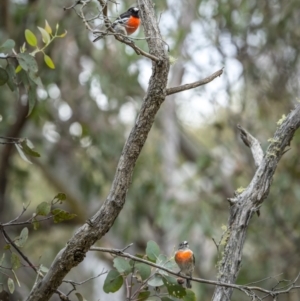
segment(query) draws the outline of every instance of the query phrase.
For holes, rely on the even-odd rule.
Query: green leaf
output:
[[[79,293],[75,293],[76,297],[77,297],[78,301],[88,301]]]
[[[19,65],[18,65],[15,70],[15,72],[16,74],[20,72],[22,69],[23,68]]]
[[[65,193],[59,192],[61,193],[59,193],[53,198],[56,199],[57,199],[62,202],[66,200],[67,198]]]
[[[41,33],[43,42],[47,45],[47,43],[48,45],[51,39],[49,33],[44,29],[40,27],[38,27],[38,28]]]
[[[20,259],[18,255],[14,253],[12,253],[11,256],[11,262],[12,268],[13,270],[17,270],[21,265],[21,263]]]
[[[113,261],[114,262],[114,266],[118,271],[120,274],[124,274],[127,275],[131,272],[132,268],[127,260],[123,259],[125,258],[116,257]]]
[[[52,34],[52,29],[46,19],[45,21],[45,28],[44,28],[48,34]]]
[[[39,270],[44,273],[47,273],[49,270],[47,267],[42,264],[41,263]]]
[[[178,284],[176,279],[172,277],[168,276],[164,276],[163,278],[163,282],[164,284],[167,288],[169,295],[173,296],[177,298],[183,298],[186,294],[186,289],[182,287],[182,286]]]
[[[162,296],[161,301],[173,301],[173,299],[171,299],[168,297],[163,297]]]
[[[5,84],[6,84],[9,79],[9,76],[6,70],[1,67],[0,68],[0,86],[1,86]]]
[[[44,54],[44,60],[47,66],[52,69],[55,69],[55,66],[52,60],[48,55]]]
[[[31,82],[29,87],[28,90],[28,112],[27,116],[29,116],[32,112],[35,106],[36,102],[36,85],[32,82]]]
[[[0,47],[0,52],[4,52],[9,51],[15,47],[15,41],[11,39],[9,39],[5,41]]]
[[[17,55],[17,59],[21,67],[26,71],[30,70],[35,73],[36,71],[37,73],[38,69],[37,63],[34,57],[31,55],[27,53],[20,53]]]
[[[33,32],[28,29],[26,29],[25,32],[25,37],[28,44],[32,46],[37,46],[37,39]]]
[[[3,253],[1,258],[0,261],[0,267],[2,265],[5,258],[5,253]]]
[[[146,265],[148,264],[141,263],[137,263],[135,266],[136,271],[137,270],[140,275],[142,279],[142,280],[146,280],[150,275],[151,274],[151,270],[150,266]]]
[[[51,208],[50,204],[46,202],[43,202],[39,204],[36,209],[36,213],[37,215],[46,216],[50,213],[51,209]]]
[[[40,225],[40,222],[35,219],[34,219],[32,223],[33,227],[34,231],[35,230],[39,229]]]
[[[117,270],[111,270],[108,274],[105,280],[103,287],[104,292],[107,293],[113,293],[117,291],[122,287],[123,283],[123,278]]]
[[[14,66],[12,64],[8,63],[6,67],[6,70],[9,76],[9,78],[7,82],[8,85],[11,91],[15,91],[16,87],[17,89],[16,80],[16,74]]]
[[[147,300],[147,299],[150,295],[151,293],[148,291],[144,291],[140,292],[138,296],[137,301],[143,301]]]
[[[8,279],[7,283],[8,287],[8,288],[11,294],[14,292],[15,288],[15,287],[13,279],[9,278]]]
[[[65,36],[66,36],[67,32],[65,29],[65,32],[59,35],[57,35],[57,37],[62,38]]]
[[[22,247],[24,246],[28,238],[28,234],[29,232],[27,227],[26,227],[24,228],[23,228],[21,232],[19,237],[16,239],[15,243],[17,246]]]
[[[183,298],[184,301],[196,301],[196,297],[195,293],[191,290],[187,289],[186,292],[186,294]]]
[[[15,146],[21,158],[26,162],[30,164],[31,164],[33,163],[29,160],[28,159],[20,146],[21,145],[15,144]]]
[[[64,221],[72,219],[77,216],[75,215],[77,214],[72,214],[64,210],[57,208],[53,210],[50,212],[54,215],[53,217],[54,223],[58,223]]]
[[[26,154],[33,157],[40,157],[40,154],[38,153],[28,146],[27,141],[27,139],[25,139],[21,142],[21,146],[25,154]]]
[[[7,244],[8,245],[6,245],[2,248],[5,250],[10,250],[11,248],[11,246]]]
[[[149,241],[147,244],[146,253],[150,261],[155,262],[156,262],[157,257],[159,256],[160,250],[159,246],[153,241]]]
[[[162,276],[161,275],[156,273],[148,282],[148,285],[155,287],[158,287],[163,286],[164,282],[163,284]]]
[[[42,83],[41,79],[36,73],[31,70],[29,70],[28,73],[29,78],[38,86],[42,87]]]

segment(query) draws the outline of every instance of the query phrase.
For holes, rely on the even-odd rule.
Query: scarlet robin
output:
[[[195,265],[195,258],[193,252],[189,247],[188,241],[184,241],[179,244],[178,250],[175,253],[175,260],[180,269],[180,273],[184,274],[186,276],[192,277],[192,275]],[[186,287],[189,288],[193,288],[189,279],[186,279]]]
[[[120,33],[124,35],[130,35],[135,32],[138,28],[140,24],[139,12],[139,8],[135,7],[131,7],[125,12],[120,15],[112,24],[112,29],[118,33]],[[107,34],[103,33],[101,35],[96,38],[93,42],[94,42],[102,38]]]

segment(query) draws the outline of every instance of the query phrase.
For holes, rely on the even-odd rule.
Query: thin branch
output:
[[[244,143],[244,144],[250,148],[254,159],[255,165],[257,167],[259,167],[263,159],[264,154],[260,144],[258,140],[254,137],[240,125],[238,123],[237,127],[240,131],[240,136]]]
[[[76,291],[76,286],[82,285],[86,283],[103,275],[108,273],[108,271],[106,271],[103,269],[101,273],[95,276],[89,278],[81,282],[76,282],[72,280],[63,280],[64,283],[68,283],[68,284],[72,285],[73,288],[68,292],[66,296],[68,296],[74,291]]]
[[[12,240],[6,232],[2,226],[0,228],[3,235],[5,239],[8,243],[12,245],[17,252],[22,257],[25,262],[27,262],[30,267],[36,272],[38,276],[43,276],[39,271],[24,254],[20,249]],[[69,299],[65,294],[58,290],[56,290],[56,292],[62,300],[69,300]]]
[[[140,262],[159,269],[169,273],[175,276],[178,276],[185,279],[190,279],[191,281],[213,285],[233,288],[241,291],[248,294],[248,292],[258,291],[273,296],[286,293],[292,289],[296,288],[295,284],[298,280],[300,272],[293,282],[289,288],[285,290],[268,290],[257,286],[239,285],[210,280],[199,278],[195,278],[186,276],[179,273],[166,268],[149,261],[132,255],[128,253],[124,253],[122,250],[116,249],[105,248],[97,247],[91,247],[89,251],[98,251],[111,254],[122,257],[134,260],[135,261]]]
[[[200,86],[204,85],[212,81],[217,77],[221,76],[224,68],[221,69],[209,76],[201,80],[197,81],[193,83],[183,85],[175,87],[167,88],[167,95],[169,95],[181,92],[186,90],[193,89]]]

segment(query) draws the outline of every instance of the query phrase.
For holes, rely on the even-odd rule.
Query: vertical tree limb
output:
[[[149,86],[142,105],[139,115],[133,128],[124,146],[110,191],[106,200],[97,213],[91,218],[89,222],[77,230],[72,238],[67,243],[66,247],[60,251],[54,260],[48,272],[43,279],[34,286],[27,300],[48,300],[60,284],[67,273],[84,259],[86,253],[93,244],[109,231],[115,220],[125,204],[126,196],[131,180],[134,167],[154,121],[155,116],[166,96],[166,88],[169,69],[169,61],[166,53],[164,49],[164,44],[158,26],[154,12],[153,5],[151,0],[139,0],[138,4],[140,8],[142,21],[148,44],[150,53],[161,59],[159,62],[152,62],[152,75],[150,79]]]
[[[287,146],[289,146],[295,132],[300,126],[300,104],[281,122],[281,124],[275,133],[271,143],[268,148],[264,157],[248,187],[241,193],[229,200],[231,206],[228,224],[228,239],[225,248],[223,257],[219,265],[218,280],[222,282],[231,283],[235,283],[240,269],[242,258],[242,252],[249,223],[254,212],[256,212],[268,195],[275,171],[280,159],[284,153]],[[227,301],[231,299],[233,289],[217,286],[211,301]]]

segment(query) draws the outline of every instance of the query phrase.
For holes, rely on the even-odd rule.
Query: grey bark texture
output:
[[[274,174],[279,161],[284,153],[287,146],[289,146],[295,132],[300,126],[300,105],[296,105],[298,106],[286,117],[281,120],[281,123],[277,129],[271,142],[248,187],[242,192],[233,198],[228,200],[230,204],[230,214],[228,224],[227,240],[222,260],[219,264],[218,279],[219,281],[232,284],[235,283],[239,272],[242,260],[242,252],[248,227],[252,216],[259,208],[268,195]],[[216,286],[212,301],[227,301],[231,300],[233,289],[226,287]],[[253,153],[258,149],[256,143],[248,143]],[[258,162],[257,157],[254,156],[256,162]]]
[[[66,247],[61,250],[54,260],[47,274],[33,288],[27,299],[29,301],[48,300],[62,282],[67,273],[81,262],[93,244],[108,232],[124,205],[126,199],[126,195],[131,182],[132,175],[135,164],[145,142],[154,121],[155,116],[166,96],[166,90],[169,68],[169,61],[159,29],[151,0],[139,0],[138,4],[140,8],[142,22],[145,34],[149,48],[148,52],[161,60],[152,63],[152,74],[149,82],[149,86],[141,107],[139,115],[133,128],[124,146],[117,168],[113,182],[108,196],[104,203],[96,214],[85,224],[77,230],[72,238],[67,242]]]

